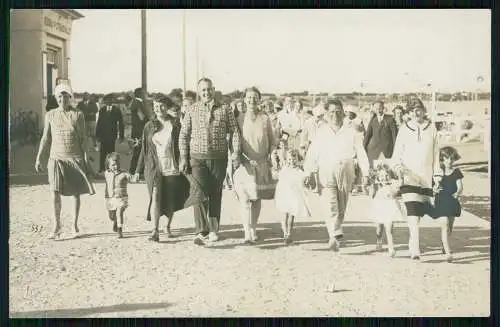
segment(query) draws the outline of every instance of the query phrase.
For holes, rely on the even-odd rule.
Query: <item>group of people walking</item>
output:
[[[329,235],[328,248],[338,252],[344,235],[342,228],[350,195],[357,181],[370,190],[373,206],[367,212],[376,223],[377,249],[382,248],[382,234],[385,229],[390,255],[395,255],[392,237],[393,222],[399,219],[407,220],[410,233],[409,247],[411,259],[420,259],[419,220],[426,214],[441,221],[443,252],[451,260],[448,237],[452,229],[454,218],[460,215],[459,197],[462,191],[462,173],[452,165],[459,157],[455,149],[448,147],[438,149],[436,127],[426,116],[425,106],[418,98],[410,101],[406,109],[408,121],[386,114],[383,101],[374,103],[374,114],[365,129],[339,99],[329,99],[316,105],[310,113],[304,113],[302,103],[288,97],[278,112],[270,112],[261,109],[261,92],[255,87],[245,89],[243,102],[232,108],[214,99],[215,90],[211,79],[203,78],[197,84],[200,101],[180,106],[169,97],[160,95],[153,99],[153,117],[147,122],[139,100],[133,113],[133,138],[137,139],[137,158],[128,173],[120,169],[120,156],[109,148],[104,159],[106,208],[114,230],[122,237],[124,211],[128,205],[127,183],[137,181],[143,172],[149,195],[146,218],[153,221],[153,230],[149,240],[159,242],[159,217],[167,216],[166,236],[170,235],[173,213],[184,208],[193,207],[196,235],[193,242],[198,245],[218,241],[221,221],[221,204],[224,185],[229,185],[238,200],[245,245],[259,242],[257,228],[263,200],[273,200],[283,215],[281,223],[284,243],[293,243],[293,224],[296,217],[313,215],[310,198],[318,195],[321,205],[319,213],[324,219]],[[85,122],[82,112],[68,105],[73,93],[68,86],[59,84],[54,91],[59,107],[46,114],[45,126],[36,163],[36,170],[41,170],[40,157],[45,148],[51,143],[51,152],[48,166],[49,182],[53,196],[55,226],[52,239],[60,236],[61,195],[74,196],[74,233],[79,236],[78,221],[81,194],[95,194],[89,177]],[[111,132],[124,138],[121,128]]]

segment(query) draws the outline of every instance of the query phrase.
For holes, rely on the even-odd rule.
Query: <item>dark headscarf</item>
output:
[[[55,96],[54,95],[50,95],[47,100],[47,102],[45,108],[46,112],[51,111],[49,110],[55,109],[59,107],[59,105],[57,101]]]

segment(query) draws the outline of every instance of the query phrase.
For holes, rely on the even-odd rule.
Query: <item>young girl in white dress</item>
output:
[[[278,177],[278,182],[276,187],[275,200],[276,206],[278,210],[285,214],[282,219],[282,227],[285,244],[292,244],[291,233],[292,233],[294,220],[296,216],[303,217],[307,217],[311,216],[311,212],[306,193],[305,186],[306,175],[303,170],[299,167],[300,157],[298,150],[294,149],[291,149],[286,152],[286,164],[280,171]]]
[[[382,235],[385,230],[388,246],[388,252],[391,257],[394,257],[395,253],[393,239],[393,222],[404,220],[405,213],[396,197],[399,190],[401,183],[396,174],[390,169],[388,165],[379,161],[374,161],[374,168],[371,172],[372,185],[370,188],[370,194],[372,201],[369,211],[370,216],[376,224],[376,238],[377,236],[376,250],[382,250]]]

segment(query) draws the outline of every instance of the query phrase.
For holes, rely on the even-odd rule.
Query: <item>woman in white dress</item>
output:
[[[418,99],[414,99],[409,105],[407,110],[410,116],[410,120],[401,126],[396,139],[394,151],[392,159],[394,164],[394,169],[403,180],[403,184],[401,188],[402,199],[406,207],[410,237],[409,242],[410,257],[413,259],[420,259],[419,231],[419,222],[421,217],[428,213],[431,207],[430,200],[433,195],[432,188],[432,180],[433,172],[439,170],[439,149],[437,143],[437,132],[434,125],[426,116],[426,110],[422,102]]]

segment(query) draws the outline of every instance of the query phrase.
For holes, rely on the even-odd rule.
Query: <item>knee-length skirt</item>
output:
[[[84,159],[73,158],[61,159],[50,158],[48,162],[48,178],[50,189],[59,193],[64,196],[69,196],[85,194],[93,195],[95,192],[93,185],[90,179]]]

